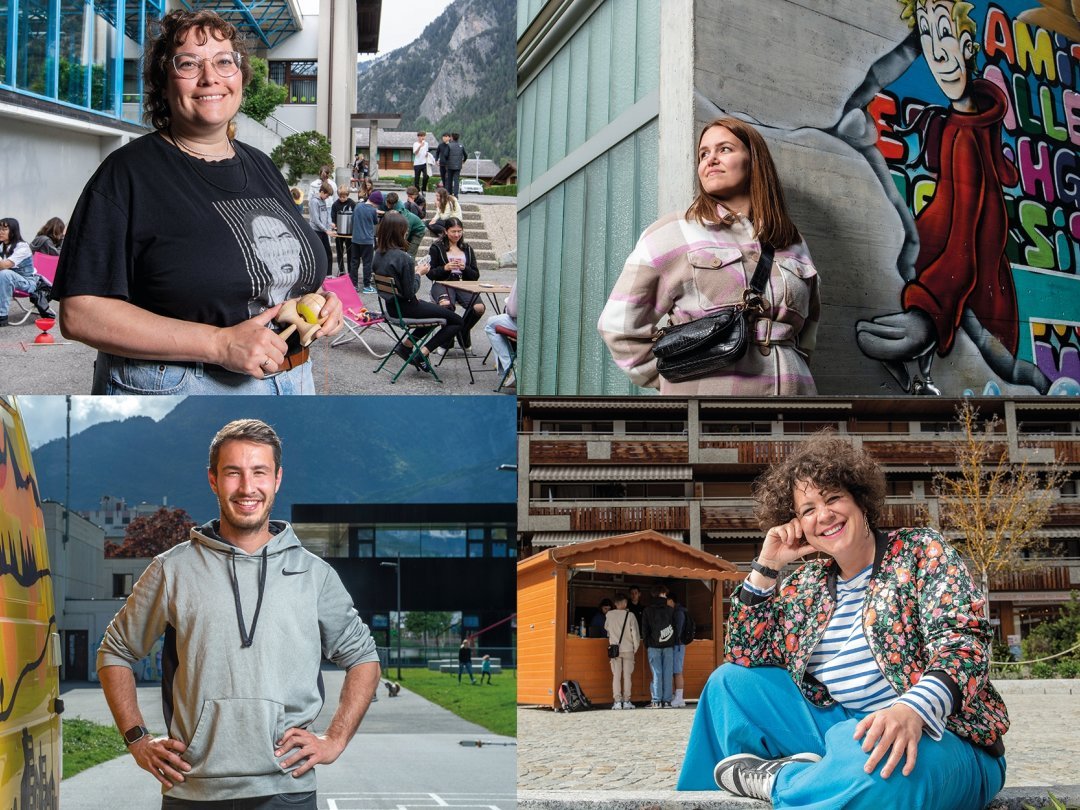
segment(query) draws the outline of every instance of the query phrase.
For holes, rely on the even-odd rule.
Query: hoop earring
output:
[[[864,526],[865,530],[864,535],[865,538],[869,538],[871,534],[869,523],[866,513],[864,511]]]

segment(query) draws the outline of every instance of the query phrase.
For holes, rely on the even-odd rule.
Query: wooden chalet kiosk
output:
[[[726,614],[724,594],[745,577],[732,563],[650,530],[546,549],[517,563],[518,611],[518,704],[558,708],[557,689],[562,680],[577,680],[588,698],[599,705],[612,702],[612,677],[605,638],[579,637],[581,619],[588,625],[601,600],[636,585],[642,590],[642,602],[648,605],[650,588],[663,583],[686,606],[696,625],[696,639],[687,646],[684,660],[685,698],[697,699],[709,675],[722,662],[724,621]],[[651,675],[643,644],[638,652],[633,677],[632,701],[648,703]]]

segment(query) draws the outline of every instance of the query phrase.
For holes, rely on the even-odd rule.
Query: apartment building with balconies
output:
[[[889,485],[882,528],[938,524],[939,506],[932,485],[935,472],[955,470],[957,442],[965,435],[956,417],[957,400],[935,398],[828,400],[703,400],[653,397],[633,399],[532,398],[519,400],[519,466],[518,527],[521,558],[550,547],[650,528],[746,568],[760,547],[762,535],[753,518],[752,483],[770,462],[783,457],[818,429],[831,428],[868,450],[883,465]],[[1003,640],[1012,644],[1031,627],[1052,614],[1080,584],[1080,419],[1072,399],[1023,400],[979,399],[980,416],[1000,419],[996,440],[1011,460],[1043,465],[1056,459],[1068,472],[1047,524],[1038,532],[1047,543],[1026,569],[994,578],[990,585],[991,616]]]

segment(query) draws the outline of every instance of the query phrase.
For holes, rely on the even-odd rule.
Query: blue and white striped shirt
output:
[[[860,712],[878,711],[899,702],[919,713],[929,737],[936,740],[941,738],[946,719],[952,711],[953,697],[946,684],[934,675],[924,677],[901,697],[885,678],[869,647],[862,627],[861,616],[872,567],[868,566],[851,580],[837,580],[837,601],[824,633],[811,655],[806,671],[827,688],[832,698],[849,709]],[[769,593],[772,589],[763,592],[744,583],[744,588],[763,595]]]

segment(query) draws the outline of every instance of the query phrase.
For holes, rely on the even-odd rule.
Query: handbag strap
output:
[[[759,295],[763,294],[772,267],[774,255],[774,249],[771,244],[765,243],[762,246],[762,251],[756,268],[750,283],[750,289]]]
[[[630,614],[627,609],[624,619],[624,623],[622,629],[620,633],[619,640],[618,644],[621,646],[621,642],[623,635],[625,631],[628,620]]]

